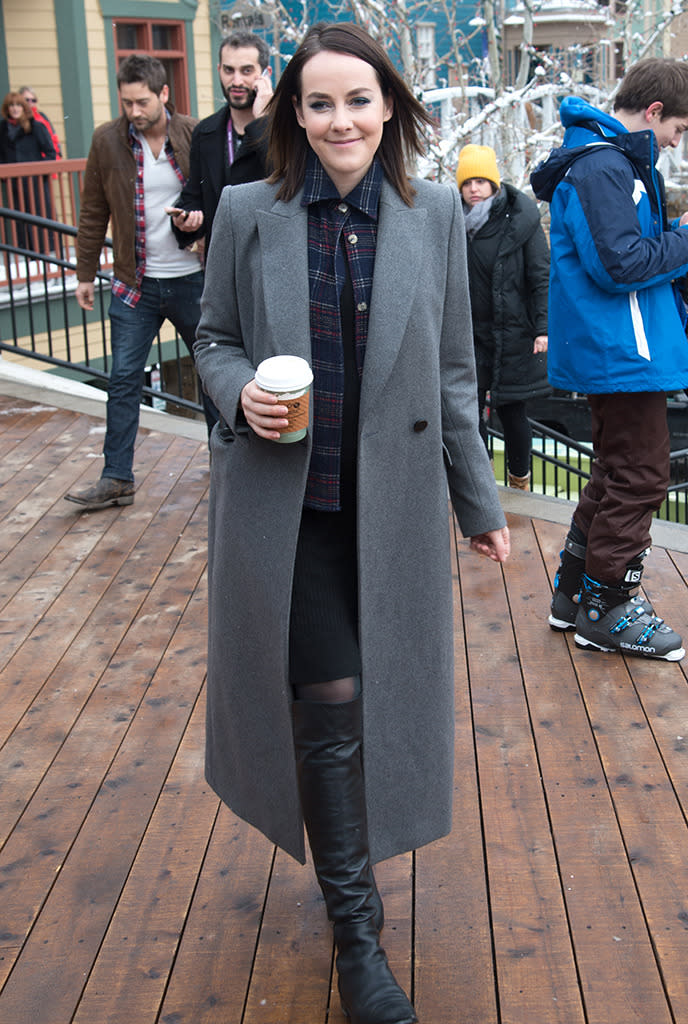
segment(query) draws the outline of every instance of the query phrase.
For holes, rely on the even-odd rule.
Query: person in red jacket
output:
[[[33,114],[34,120],[44,125],[50,136],[55,152],[55,159],[62,159],[62,153],[60,143],[56,132],[50,120],[47,115],[38,109],[38,99],[34,90],[28,86],[22,86],[18,91],[29,106]]]
[[[0,163],[31,163],[55,159],[55,154],[47,128],[34,118],[30,107],[18,92],[10,92],[5,97],[0,108]],[[11,203],[13,208],[53,219],[52,198],[49,175],[31,175],[27,177],[13,179],[11,185]],[[54,235],[41,228],[36,231],[20,222],[16,225],[16,242],[20,247],[44,253],[54,249]]]

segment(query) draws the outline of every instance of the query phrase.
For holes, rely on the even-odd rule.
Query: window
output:
[[[119,66],[123,59],[134,53],[151,55],[161,60],[166,69],[171,102],[178,113],[190,114],[190,106],[186,49],[186,40],[183,22],[161,20],[157,21],[140,19],[116,19],[113,23],[116,65]]]
[[[435,41],[435,25],[431,23],[419,23],[416,27],[416,34],[420,84],[423,89],[436,88],[436,64]]]

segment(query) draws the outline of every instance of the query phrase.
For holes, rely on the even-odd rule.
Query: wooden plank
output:
[[[141,486],[139,511],[123,514],[115,509],[74,519],[74,535],[94,533],[98,541],[87,560],[74,564],[72,578],[55,578],[54,600],[38,620],[30,595],[36,591],[35,581],[13,601],[3,618],[14,623],[11,634],[5,637],[6,655],[12,655],[1,676],[8,694],[0,709],[0,739],[4,739],[35,699],[58,660],[67,652],[67,664],[61,667],[63,685],[73,688],[72,675],[77,675],[77,691],[90,670],[94,683],[98,666],[106,664],[109,653],[104,636],[116,642],[131,621],[169,553],[205,493],[207,474],[202,463],[189,464],[186,446],[179,452],[173,447],[153,466],[150,487],[159,491],[152,501],[147,478]],[[77,639],[90,614],[97,616],[85,644]],[[205,523],[201,516],[199,542],[205,546]]]
[[[218,801],[203,778],[205,702],[202,696],[197,703],[144,836],[75,1014],[72,1024],[115,1024],[122,1021],[135,1021],[139,1024],[155,1024],[201,867],[217,812]]]
[[[157,476],[124,514],[114,510],[107,530],[100,515],[74,517],[71,531],[98,531],[98,540],[73,574],[68,564],[69,530],[60,535],[58,489],[47,512],[17,535],[29,559],[46,529],[44,548],[24,577],[27,595],[43,570],[56,593],[2,675],[0,710],[12,735],[0,751],[1,816],[16,827],[0,856],[0,1021],[67,1024],[69,1020],[145,1024],[345,1024],[335,995],[331,932],[310,864],[302,869],[224,809],[201,779],[201,705],[188,723],[202,675],[205,643],[204,563],[207,462],[203,447],[145,448],[140,452]],[[565,531],[562,527],[512,516],[515,552],[496,586],[499,568],[461,549],[461,602],[457,604],[456,828],[447,839],[375,869],[388,916],[383,941],[400,981],[413,997],[423,1024],[524,1024],[536,1020],[605,1024],[672,1024],[686,1017],[685,838],[688,761],[686,666],[580,652],[546,625],[551,580]],[[654,549],[647,561],[647,588],[672,625],[688,632],[688,557]],[[471,728],[471,697],[475,716],[479,773]],[[31,700],[21,698],[23,679],[34,689]],[[67,578],[58,590],[59,564]]]
[[[118,581],[130,579],[131,569],[126,560],[109,591],[110,599],[102,599],[71,642],[66,653],[43,686],[42,675],[45,666],[50,664],[51,646],[59,646],[52,629],[47,629],[32,647],[34,662],[31,674],[29,662],[22,665],[28,676],[27,687],[34,686],[41,691],[0,752],[0,776],[4,779],[3,800],[0,804],[0,844],[4,841],[26,806],[44,774],[81,716],[84,707],[118,648],[147,595],[146,591]],[[194,507],[193,474],[183,478],[179,482],[189,502],[166,521],[166,528],[156,529],[152,522],[149,552],[140,558],[134,557],[139,585],[144,584],[149,588],[148,599],[154,601],[159,591],[171,595],[164,589],[168,580],[178,577],[182,589],[177,599],[182,600],[197,579],[205,560],[206,510],[204,505]],[[161,617],[153,630],[149,628],[145,644],[153,656],[164,649],[168,636]],[[199,655],[205,652],[205,639],[199,638]],[[171,564],[160,574],[160,566],[167,561]],[[58,629],[61,621],[58,614],[54,628]],[[194,513],[188,525],[186,519],[192,509]],[[12,705],[9,694],[4,705]],[[117,607],[117,619],[113,615],[113,606]],[[183,540],[178,536],[185,526]],[[22,676],[17,676],[17,690]]]
[[[179,538],[175,553],[148,594],[140,615],[119,644],[104,675],[83,706],[79,706],[66,738],[60,730],[57,739],[58,748],[48,772],[32,797],[23,816],[0,854],[8,878],[19,869],[19,862],[24,858],[21,885],[4,904],[10,933],[19,934],[26,930],[55,878],[102,779],[142,700],[151,700],[147,692],[152,680],[176,649],[180,619],[196,623],[193,644],[183,655],[184,669],[191,675],[180,683],[180,692],[194,682],[199,689],[205,660],[205,589],[193,596],[205,564],[205,552],[190,533]],[[32,782],[31,758],[24,758]],[[31,870],[25,871],[29,853]],[[93,682],[88,680],[85,687],[92,690]],[[55,742],[49,733],[48,742]]]
[[[2,437],[3,457],[0,467],[0,485],[11,479],[16,473],[21,471],[54,435],[49,427],[58,410],[53,406],[31,406],[19,399],[16,404],[9,404],[6,396],[0,395],[0,436]],[[81,418],[75,413],[71,413],[72,421],[75,429],[81,429]]]
[[[85,559],[99,540],[99,533],[95,530],[74,529],[70,520],[65,517],[62,508],[53,506],[33,526],[16,524],[18,536],[14,537],[15,542],[2,561],[0,573],[0,608],[4,607],[39,568],[59,545],[61,554],[68,546],[71,550],[72,562],[66,565],[73,573]],[[103,519],[100,533],[104,532],[108,520]]]
[[[3,458],[0,470],[0,519],[10,524],[15,520],[10,514],[55,472],[70,478],[70,456],[81,446],[93,447],[93,439],[89,437],[86,423],[71,412],[54,410],[52,415],[41,424],[20,444],[16,446]],[[46,506],[39,500],[38,507],[29,506],[23,513],[32,515],[34,523]],[[3,551],[7,550],[7,541],[4,535],[6,528],[3,524]]]
[[[77,506],[63,499],[77,477],[78,470],[76,465],[69,470],[69,462],[65,461],[36,485],[27,498],[17,504],[3,520],[0,544],[0,554],[4,556],[3,567],[3,599],[10,597],[16,591],[15,581],[23,582],[50,549],[50,542],[54,535],[53,543],[73,526],[80,530],[84,528],[83,517],[86,524],[93,516],[79,511]],[[170,447],[169,436],[161,445],[157,437],[149,436],[142,440],[144,476]],[[120,510],[112,508],[93,514],[107,522]],[[79,448],[74,455],[75,463],[82,463],[83,451]],[[52,526],[52,532],[44,538],[41,530],[46,516],[45,528]]]
[[[281,850],[277,850],[260,932],[242,1024],[290,1024],[294,1021],[308,1021],[314,1024],[326,1024],[332,967],[332,933],[311,864],[301,866]]]
[[[210,839],[207,851],[159,1018],[162,1024],[241,1024],[272,871],[275,848],[262,835],[221,806]]]
[[[150,651],[150,617],[141,615],[121,646],[121,657],[113,662],[0,857],[8,887],[4,911],[12,937],[25,932],[35,922],[0,998],[1,1013],[17,1024],[50,1024],[71,1019],[97,955],[197,697],[203,677],[202,637],[206,634],[204,588],[199,588],[188,601],[188,585],[172,579],[170,586],[157,587],[147,603],[150,613],[168,621],[160,633],[169,636],[160,661],[160,650]],[[186,564],[203,559],[203,553],[187,551]],[[92,805],[88,794],[96,790]]]
[[[0,433],[3,443],[3,452],[8,451],[34,429],[33,422],[40,422],[52,413],[53,407],[48,408],[44,405],[36,406],[13,396],[0,393]]]
[[[682,735],[688,725],[688,689],[679,663],[652,662],[631,655],[624,658],[628,675],[620,679],[618,685],[599,687],[593,657],[580,658],[578,671],[585,702],[593,728],[644,915],[671,1004],[674,1020],[688,1020],[688,978],[685,967],[688,957],[688,861],[684,855],[688,839],[685,811],[677,795],[677,787],[685,796],[688,773],[685,754],[677,757],[676,746],[684,743],[675,736],[667,751],[674,768],[674,778],[669,773],[666,757],[658,745],[652,713],[639,698],[639,691],[649,694],[653,703],[658,691],[665,693],[670,682],[674,703],[671,711],[676,722],[682,722]],[[675,609],[676,616],[685,618],[685,585],[665,551],[654,548],[648,567],[652,598],[659,607],[659,593],[668,609]],[[684,601],[677,600],[681,591]]]
[[[472,560],[468,566],[465,556],[460,575],[465,612],[465,624],[484,825],[501,1019],[513,1024],[528,1024],[534,1020],[573,1024],[584,1019],[557,862],[558,850],[554,850],[549,823],[549,808],[540,778],[520,662],[520,647],[516,648],[501,571],[487,560]],[[517,567],[524,562],[523,542],[517,530],[513,538],[513,556],[507,566]],[[511,605],[513,611],[529,603],[516,596]],[[514,572],[507,570],[506,578],[511,580]],[[538,669],[548,671],[542,661]]]
[[[651,730],[684,815],[688,818],[688,711],[686,707],[686,675],[688,671],[688,658],[677,664],[680,672],[666,671],[654,661],[628,658],[627,665]],[[665,615],[668,623],[683,636],[684,646],[688,645],[688,603],[685,598],[685,588],[688,577],[688,555],[654,548],[647,561],[648,589],[656,603],[658,614]],[[661,671],[661,686],[657,685],[659,677]]]
[[[493,1024],[497,1019],[495,977],[479,796],[460,588],[456,567],[454,573],[455,708],[454,826],[450,836],[417,851],[415,861],[415,1009],[421,1021],[450,1021],[454,1024]],[[470,571],[471,560],[480,556],[472,555],[463,559],[464,572]],[[456,540],[452,538],[453,563],[457,566]]]
[[[661,977],[638,895],[598,746],[596,722],[590,721],[583,698],[593,686],[600,693],[628,683],[628,675],[621,656],[577,651],[571,637],[553,632],[546,625],[547,605],[531,582],[539,572],[551,575],[552,552],[561,542],[561,527],[540,521],[523,529],[535,529],[541,549],[546,552],[544,565],[537,545],[529,540],[524,555],[508,572],[513,617],[526,679],[541,772],[545,787],[582,990],[589,1019],[604,1024],[668,1024],[670,1017]],[[536,590],[538,601],[518,601],[517,593]],[[521,535],[515,522],[516,542]]]

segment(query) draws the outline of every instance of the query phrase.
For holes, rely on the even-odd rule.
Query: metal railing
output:
[[[86,160],[82,159],[5,164],[0,164],[0,206],[16,213],[25,213],[64,225],[76,227],[78,223],[80,197]],[[35,261],[25,262],[15,250],[26,250],[46,254],[57,252],[57,237],[54,231],[42,223],[33,226],[16,219],[3,219],[0,223],[0,240],[9,247],[10,254],[0,265],[0,287],[6,286],[9,280],[21,285],[28,279],[39,280],[46,275],[60,277],[56,267],[38,267]],[[68,254],[66,250],[63,258],[74,258],[73,250]]]
[[[107,388],[111,358],[107,310],[111,279],[112,243],[106,240],[95,284],[94,314],[89,315],[78,306],[74,293],[76,289],[75,227],[31,214],[0,207],[0,261],[5,270],[0,287],[0,351],[64,371],[98,387]],[[185,345],[174,329],[166,326],[153,343],[143,389],[144,402],[162,410],[184,415],[202,414],[198,381]],[[22,228],[25,238],[52,235],[53,251],[48,253],[15,244]],[[22,272],[13,272],[18,266]]]
[[[573,500],[577,500],[580,492],[590,477],[590,465],[594,455],[592,447],[585,443],[574,440],[542,423],[530,419],[533,438],[531,452],[531,473],[530,490],[535,493]],[[688,524],[688,448],[682,448],[671,452],[670,461],[671,480],[665,501],[655,515],[657,519],[684,524]],[[488,424],[488,441],[498,483],[508,484],[508,475],[502,433]]]

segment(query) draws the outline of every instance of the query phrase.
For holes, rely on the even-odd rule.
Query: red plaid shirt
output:
[[[135,307],[139,300],[141,292],[141,285],[145,272],[146,256],[144,187],[144,156],[143,147],[134,127],[130,122],[128,134],[136,165],[135,199],[134,204],[135,226],[136,284],[134,288],[113,277],[111,292],[121,299],[128,306]],[[165,138],[164,151],[183,188],[185,179],[175,159],[169,137]],[[171,115],[166,111],[168,123]]]

